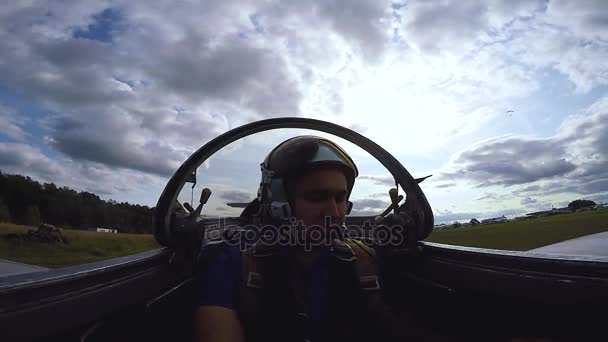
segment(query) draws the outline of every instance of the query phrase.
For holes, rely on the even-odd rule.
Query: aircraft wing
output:
[[[608,257],[608,232],[603,232],[572,239],[531,250],[527,252],[546,254],[571,255],[574,256],[601,256]]]

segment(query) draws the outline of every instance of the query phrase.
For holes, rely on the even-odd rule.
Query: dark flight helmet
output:
[[[349,195],[352,190],[355,179],[358,175],[358,169],[349,155],[339,146],[328,139],[316,136],[306,135],[291,138],[277,145],[267,156],[261,166],[262,178],[258,193],[258,200],[274,220],[286,220],[293,214],[288,199],[286,185],[286,180],[320,167],[334,167],[340,169],[346,175]]]

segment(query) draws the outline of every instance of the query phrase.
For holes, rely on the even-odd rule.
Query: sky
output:
[[[0,170],[99,194],[102,198],[154,206],[172,174],[194,152],[215,136],[246,123],[273,117],[296,116],[326,120],[361,132],[393,154],[416,177],[434,175],[421,185],[433,209],[437,223],[505,215],[509,217],[562,206],[577,198],[608,202],[608,62],[608,5],[603,1],[380,1],[376,0],[246,1],[77,1],[9,1],[0,3]],[[205,186],[214,191],[207,209],[210,214],[236,214],[225,202],[252,200],[259,183],[259,164],[275,144],[303,131],[288,130],[263,133],[234,143],[199,168],[195,197]],[[382,211],[389,203],[387,192],[393,182],[381,165],[355,146],[337,138],[358,163],[360,175],[352,195],[355,215]],[[191,197],[189,185],[179,195],[183,201]]]

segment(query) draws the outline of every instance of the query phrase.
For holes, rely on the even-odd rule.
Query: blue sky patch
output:
[[[30,100],[16,93],[6,86],[0,83],[0,104],[14,109],[17,115],[25,117],[27,121],[22,127],[23,130],[31,136],[28,136],[34,140],[38,140],[45,133],[41,126],[35,123],[47,115],[48,112],[35,104]]]
[[[124,29],[124,17],[121,11],[115,8],[108,8],[93,16],[93,23],[89,24],[85,29],[81,29],[74,32],[74,37],[100,41],[107,43],[111,43],[115,35]]]

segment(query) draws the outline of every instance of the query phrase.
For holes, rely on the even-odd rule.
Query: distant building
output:
[[[507,222],[508,220],[504,215],[503,216],[494,218],[490,218],[482,220],[481,223],[484,224],[498,223],[503,222]]]
[[[480,224],[480,221],[475,218],[474,218],[468,223],[471,225],[476,225]]]
[[[118,230],[117,229],[101,228],[90,228],[87,230],[92,231],[106,233],[110,233],[117,234],[118,232]]]
[[[558,215],[572,212],[569,207],[564,207],[562,208],[553,208],[550,210],[540,211],[527,214],[526,215],[526,216],[533,217],[542,217],[547,216]]]

